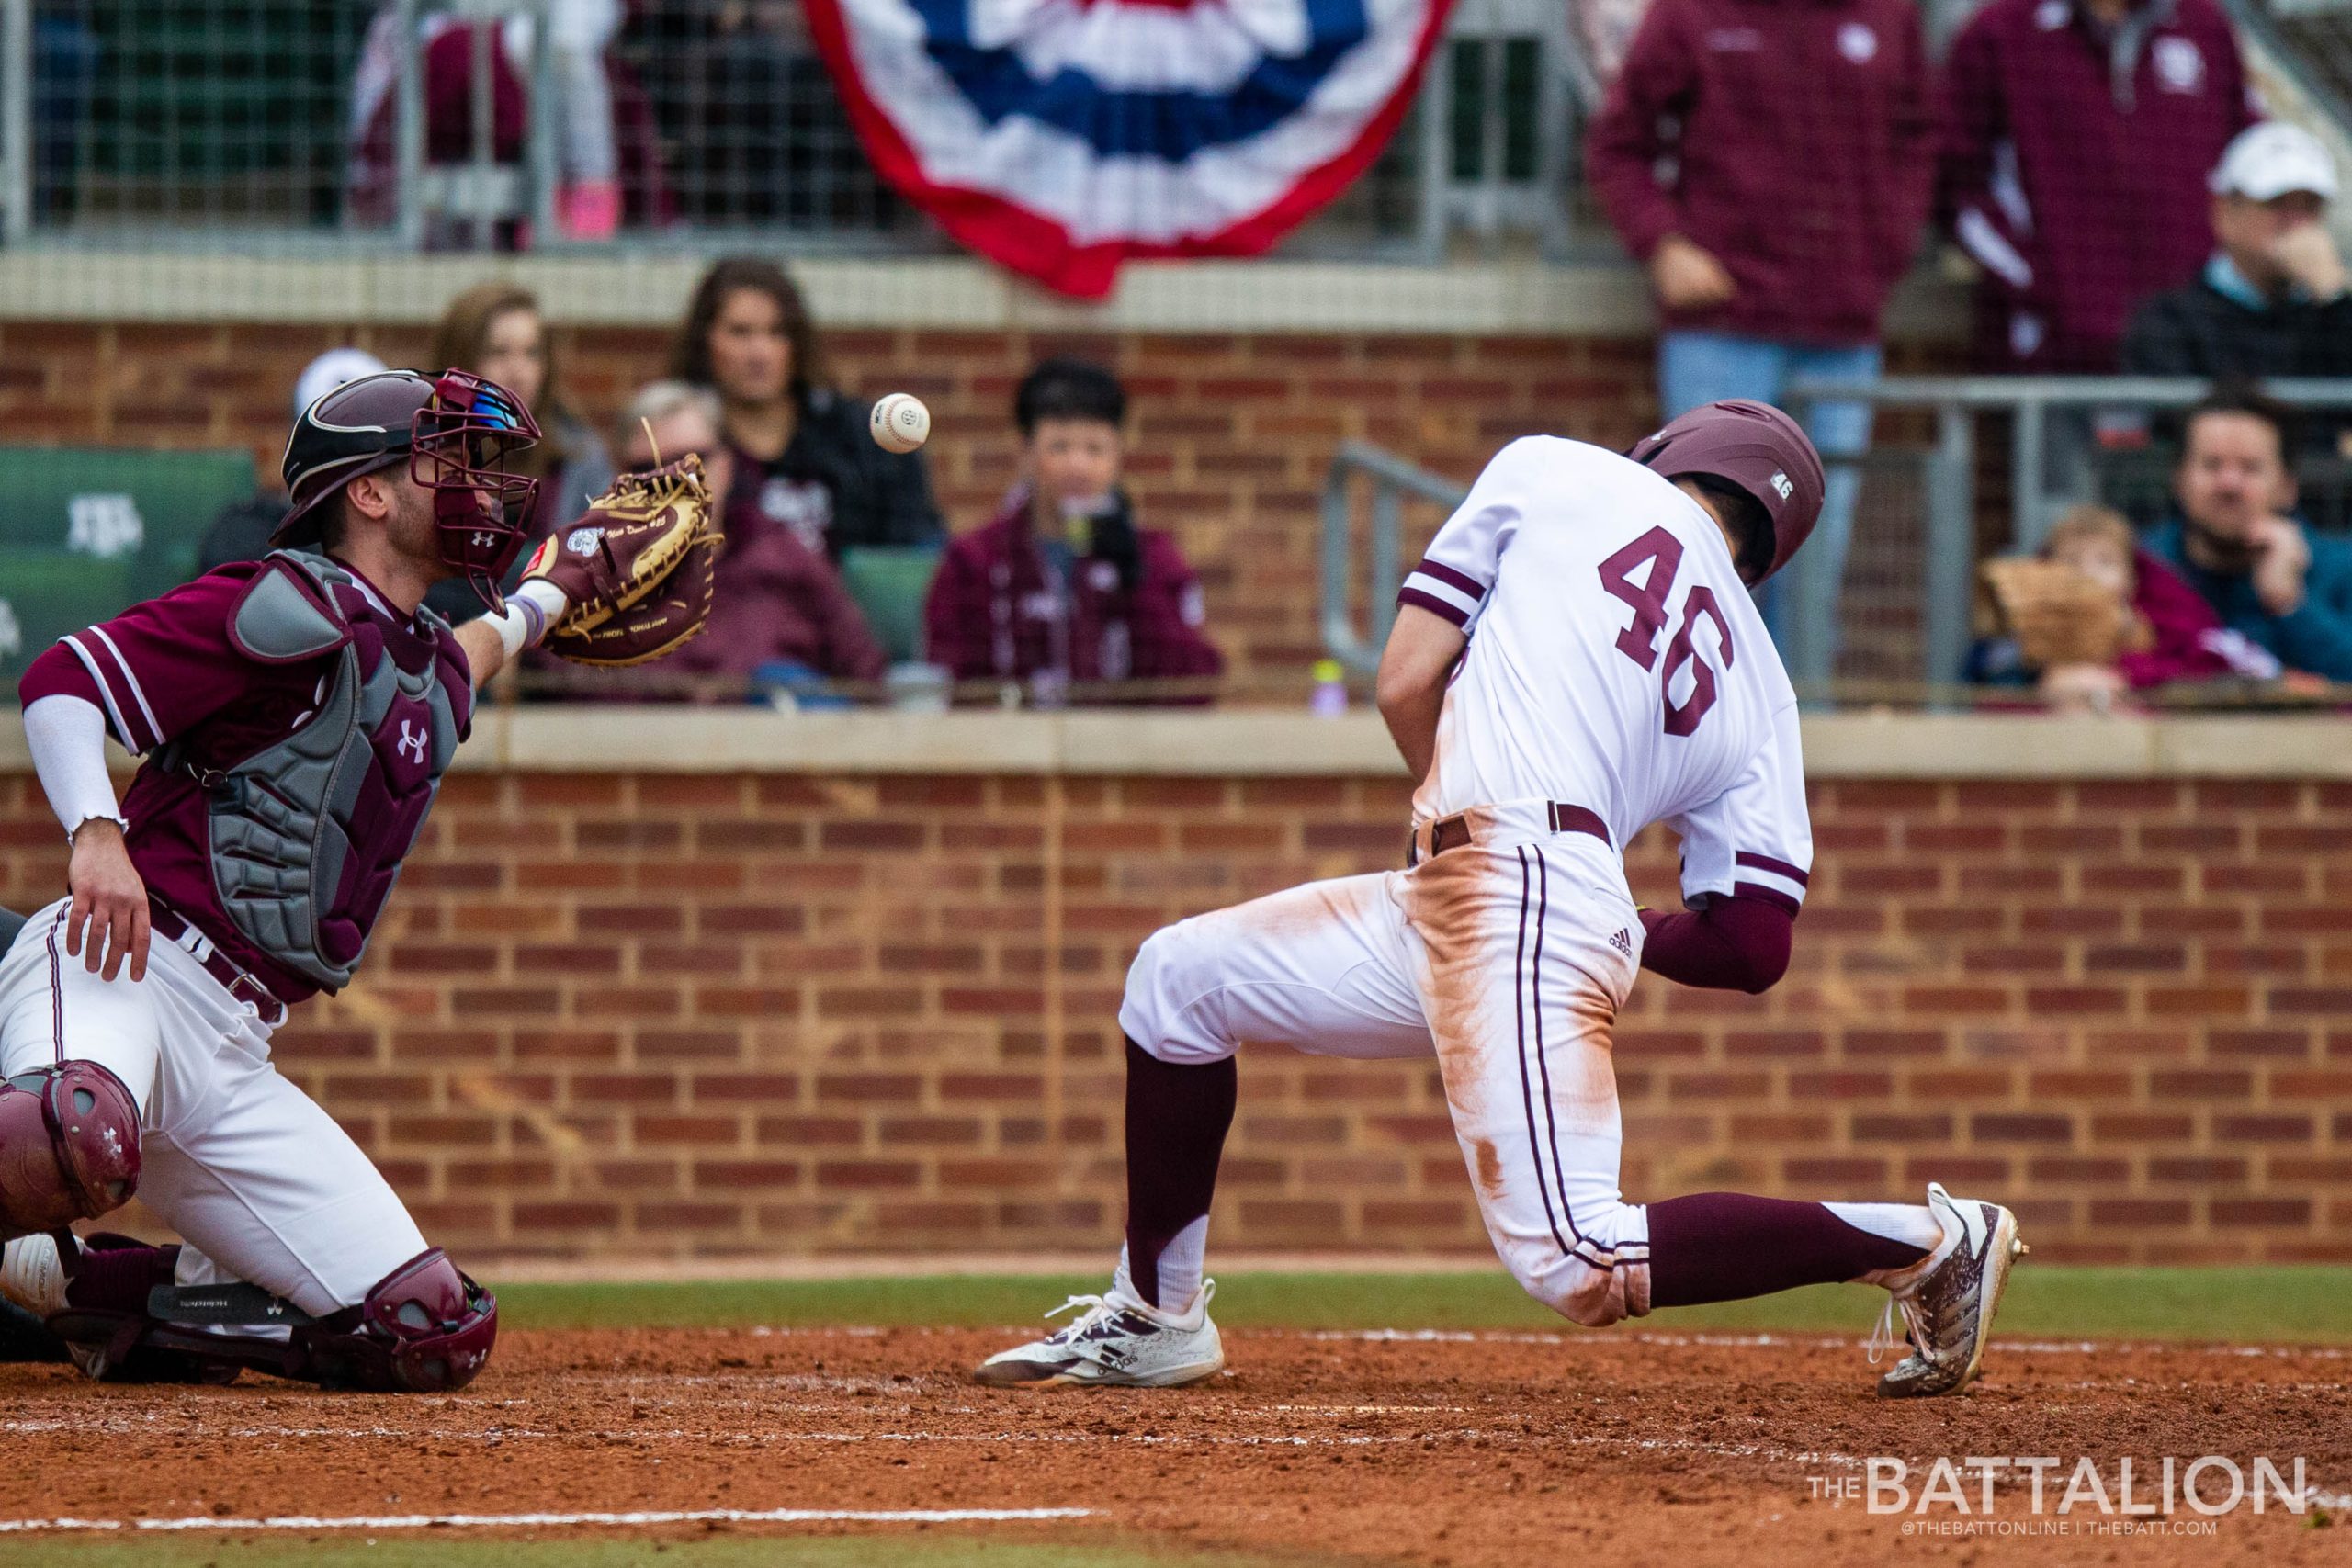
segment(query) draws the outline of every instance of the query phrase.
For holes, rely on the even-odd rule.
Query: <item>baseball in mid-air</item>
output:
[[[911,453],[923,446],[931,430],[931,416],[922,400],[908,393],[890,393],[875,402],[870,414],[870,428],[874,440],[886,450],[900,454]]]

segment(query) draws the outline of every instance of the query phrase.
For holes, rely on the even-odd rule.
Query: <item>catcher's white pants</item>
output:
[[[1636,976],[1643,932],[1616,854],[1591,836],[1547,832],[1542,803],[1473,810],[1473,841],[1403,871],[1317,882],[1167,927],[1146,942],[1129,973],[1120,1024],[1142,1049],[1170,1064],[1204,1063],[1231,1055],[1242,1041],[1280,1043],[1311,1054],[1365,1058],[1436,1057],[1484,1220],[1499,1258],[1532,1295],[1578,1324],[1600,1325],[1649,1311],[1646,1210],[1620,1201],[1621,1130],[1611,1057],[1611,1024]]]
[[[142,1171],[136,1193],[186,1241],[176,1269],[182,1285],[250,1281],[317,1315],[361,1303],[369,1289],[427,1247],[397,1195],[347,1134],[270,1062],[270,1028],[176,944],[155,939],[145,979],[133,984],[127,965],[108,983],[65,952],[64,899],[33,915],[0,962],[0,1077],[72,1058],[98,1062],[121,1078],[141,1108]]]

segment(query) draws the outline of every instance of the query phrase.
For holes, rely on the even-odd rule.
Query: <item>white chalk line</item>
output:
[[[1376,1328],[1321,1330],[1240,1327],[1228,1332],[1251,1339],[1295,1339],[1308,1342],[1494,1344],[1606,1348],[1625,1344],[1736,1348],[1841,1348],[1863,1345],[1865,1339],[1809,1332],[1758,1333],[1707,1332],[1675,1333],[1657,1330],[1476,1330]],[[2290,1344],[2240,1345],[2159,1339],[2117,1339],[2014,1340],[1995,1337],[1998,1351],[2030,1354],[2083,1354],[2146,1351],[2208,1354],[2243,1358],[2306,1358],[2335,1360],[2352,1357],[2352,1347]],[[999,1333],[1013,1337],[1029,1331],[1023,1326],[980,1327],[850,1325],[846,1326],[755,1325],[741,1329],[707,1331],[714,1334],[741,1333],[756,1337],[878,1337],[889,1335],[933,1336]]]
[[[1364,1343],[1480,1343],[1601,1348],[1628,1341],[1647,1345],[1736,1348],[1849,1348],[1867,1342],[1860,1339],[1822,1335],[1695,1333],[1685,1335],[1648,1332],[1612,1335],[1604,1331],[1573,1334],[1557,1332],[1378,1328],[1360,1330],[1237,1331],[1249,1337],[1295,1337],[1316,1342]],[[2302,1358],[2340,1360],[2352,1353],[2343,1347],[2207,1345],[2124,1340],[2012,1340],[1996,1336],[1991,1348],[2000,1353],[2078,1354],[2155,1351],[2214,1354],[2239,1358]]]
[[[0,1533],[123,1530],[153,1531],[374,1530],[466,1528],[535,1528],[581,1526],[638,1526],[690,1523],[980,1523],[1066,1520],[1092,1517],[1093,1509],[1068,1508],[857,1510],[837,1509],[728,1509],[325,1517],[297,1516],[238,1518],[200,1516],[176,1518],[85,1519],[70,1517],[0,1520]]]
[[[594,1434],[595,1442],[688,1442],[709,1448],[780,1448],[797,1445],[944,1445],[995,1447],[1137,1447],[1159,1449],[1359,1450],[1469,1444],[1516,1447],[1609,1449],[1645,1453],[1674,1453],[1860,1471],[1864,1459],[1835,1450],[1796,1449],[1774,1443],[1708,1442],[1696,1439],[1474,1427],[1380,1434],[1170,1434],[1123,1432],[1044,1432],[808,1431],[722,1434],[695,1429],[634,1429]],[[469,1434],[390,1427],[355,1428],[246,1427],[229,1430],[207,1430],[200,1425],[174,1428],[174,1436],[203,1437],[474,1441],[495,1444],[509,1440],[584,1440],[580,1434],[513,1427]],[[70,1429],[112,1435],[113,1422],[4,1422],[0,1431]],[[2311,1489],[2314,1499],[2335,1495],[2322,1487]],[[137,1424],[119,1423],[125,1433],[139,1431]]]

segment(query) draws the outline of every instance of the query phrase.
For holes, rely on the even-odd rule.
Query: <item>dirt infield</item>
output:
[[[2085,1499],[2062,1517],[2056,1506],[2079,1457],[2093,1459],[2113,1503],[2120,1458],[2134,1455],[2141,1499],[2162,1456],[2306,1461],[2308,1485],[2324,1495],[2352,1491],[2351,1359],[2340,1350],[1999,1346],[1989,1378],[1967,1399],[1893,1406],[1874,1400],[1858,1344],[1634,1334],[1374,1336],[1261,1331],[1229,1335],[1234,1371],[1204,1388],[1165,1393],[981,1391],[961,1371],[1007,1339],[1001,1333],[892,1330],[513,1333],[481,1382],[452,1398],[327,1395],[254,1377],[229,1390],[92,1387],[59,1367],[0,1368],[0,1521],[336,1519],[622,1513],[647,1510],[1087,1510],[1071,1517],[933,1527],[1162,1540],[1329,1558],[1521,1568],[1570,1551],[1607,1562],[1880,1563],[1896,1548],[1905,1559],[1967,1562],[1988,1551],[2038,1561],[2292,1564],[2344,1562],[2352,1534],[2271,1506],[2206,1521],[2183,1508],[2169,1526],[2128,1526]],[[1815,1496],[1880,1455],[1907,1459],[1915,1497],[1936,1456],[2054,1456],[2041,1516],[2014,1472],[1985,1515],[1977,1477],[1964,1473],[1970,1513],[1939,1500],[1924,1516],[1878,1517]],[[905,1524],[800,1521],[735,1529],[905,1529]],[[610,1530],[614,1522],[556,1520],[539,1528]],[[2202,1491],[2220,1502],[2228,1475],[2212,1469]]]

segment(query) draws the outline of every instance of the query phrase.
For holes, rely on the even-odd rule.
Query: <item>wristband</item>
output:
[[[560,590],[539,579],[524,583],[507,601],[505,610],[497,615],[485,617],[500,637],[506,660],[514,660],[524,648],[535,647],[543,639],[550,618],[568,607],[569,601]]]
[[[509,598],[503,610],[483,618],[499,637],[505,660],[512,661],[525,647],[535,643],[544,631],[544,616],[536,604],[518,598]]]

